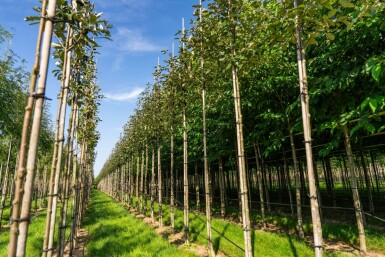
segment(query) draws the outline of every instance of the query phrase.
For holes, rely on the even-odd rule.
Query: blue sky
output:
[[[180,30],[182,16],[188,21],[192,18],[193,5],[198,4],[200,0],[94,0],[96,12],[103,12],[103,17],[115,26],[112,32],[112,42],[106,41],[100,42],[103,47],[99,50],[100,54],[97,58],[99,72],[98,81],[103,93],[106,97],[102,102],[100,109],[100,116],[102,120],[98,128],[101,134],[101,138],[97,147],[98,155],[95,166],[95,175],[97,175],[118,139],[123,127],[136,106],[136,98],[148,82],[152,82],[152,73],[157,63],[158,56],[162,58],[161,49],[171,49],[173,42],[178,43],[175,39],[175,33]],[[39,6],[39,0],[1,0],[0,11],[0,24],[13,33],[12,48],[19,56],[27,60],[27,70],[31,70],[34,56],[37,26],[31,26],[24,22],[24,17],[37,14],[31,9],[35,6]],[[54,99],[51,104],[52,119],[55,119],[57,104],[56,98],[60,84],[51,76],[47,83],[47,96]],[[51,69],[54,68],[54,61],[51,61]]]

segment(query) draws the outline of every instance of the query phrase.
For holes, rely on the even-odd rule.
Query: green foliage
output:
[[[26,71],[26,62],[10,49],[7,41],[12,39],[12,35],[0,25],[0,42],[2,50],[0,60],[0,146],[0,161],[3,162],[6,160],[9,141],[13,141],[12,158],[13,164],[15,161],[21,135],[25,109],[29,93],[27,89],[29,85],[29,78],[30,74]],[[48,104],[45,104],[43,112],[43,119],[40,138],[41,144],[39,151],[39,156],[42,157],[49,154],[53,143],[53,138],[51,118],[48,109]]]

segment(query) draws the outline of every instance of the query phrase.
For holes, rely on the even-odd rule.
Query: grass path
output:
[[[125,208],[106,195],[98,191],[93,191],[90,205],[87,211],[86,216],[83,222],[83,227],[89,231],[90,238],[88,244],[86,245],[88,256],[93,257],[116,256],[128,256],[132,257],[159,256],[175,257],[186,256],[195,256],[194,254],[180,250],[174,245],[170,245],[167,240],[157,235],[154,230],[147,226],[142,221],[131,216]]]

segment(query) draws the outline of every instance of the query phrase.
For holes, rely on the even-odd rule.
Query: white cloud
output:
[[[160,51],[161,47],[151,42],[142,35],[142,31],[135,29],[121,28],[117,28],[117,34],[114,38],[114,44],[116,44],[119,50],[126,52],[149,52]]]
[[[144,89],[142,88],[136,88],[130,92],[122,93],[106,93],[104,94],[105,98],[114,101],[125,101],[129,100],[136,99]]]

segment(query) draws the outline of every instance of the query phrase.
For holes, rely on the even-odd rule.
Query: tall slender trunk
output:
[[[27,102],[23,123],[19,155],[19,164],[15,181],[15,196],[13,201],[11,219],[10,240],[8,250],[8,257],[15,256],[17,247],[17,243],[19,231],[19,221],[21,205],[21,201],[23,196],[23,190],[24,180],[26,173],[26,166],[27,148],[29,133],[29,128],[32,115],[32,111],[34,104],[34,98],[33,96],[35,92],[36,84],[40,68],[40,60],[41,46],[45,22],[47,0],[43,0],[42,5],[40,22],[38,32],[35,57],[33,69],[31,74],[30,83],[29,96]],[[55,13],[49,13],[53,17]],[[52,27],[52,23],[48,26]]]
[[[194,164],[194,172],[195,170],[194,177],[195,190],[196,196],[196,210],[199,211],[200,211],[200,190],[199,185],[198,168],[198,164],[197,159]]]
[[[189,197],[188,195],[189,191],[188,186],[189,188],[188,179],[188,151],[187,146],[188,148],[187,135],[187,125],[186,108],[186,104],[185,102],[183,109],[183,168],[184,174],[183,178],[184,204],[184,239],[185,243],[189,243],[189,205],[188,201]]]
[[[12,217],[13,207],[12,203],[14,199],[15,195],[15,184],[17,173],[18,168],[20,160],[20,156],[19,151],[16,156],[14,171],[12,179],[10,183],[10,191],[9,196],[10,194],[9,201],[10,210],[9,223],[13,222],[12,221]]]
[[[145,152],[143,148],[142,150],[142,154],[141,171],[140,188],[140,213],[143,213],[144,207],[144,165],[145,157],[144,152]]]
[[[155,152],[153,147],[152,150],[152,161],[151,178],[151,219],[154,224],[155,219],[154,214],[154,210],[155,192]]]
[[[257,174],[258,186],[260,202],[261,214],[263,229],[266,229],[265,212],[265,206],[264,197],[262,171],[260,166],[259,159],[258,149],[257,147],[258,143],[254,143],[254,147],[255,157],[257,169]]]
[[[225,217],[226,210],[225,195],[225,179],[223,167],[223,162],[222,157],[219,157],[219,178],[220,194],[220,198],[221,214],[221,218],[224,219]],[[206,184],[206,179],[205,182]]]
[[[72,101],[72,106],[67,134],[67,145],[66,158],[63,173],[64,177],[63,180],[63,196],[61,208],[60,210],[59,227],[57,251],[60,257],[63,257],[64,253],[65,243],[65,236],[67,219],[68,201],[69,197],[70,175],[71,166],[73,149],[73,144],[75,125],[75,117],[77,110],[76,102],[74,104],[75,98]]]
[[[294,215],[294,209],[292,197],[291,188],[291,183],[289,169],[287,161],[286,153],[285,152],[283,148],[283,156],[284,162],[283,177],[287,179],[284,180],[286,181],[286,185],[288,193],[290,206],[291,210],[291,215]]]
[[[163,198],[162,193],[162,180],[161,161],[161,146],[158,138],[157,153],[159,154],[157,155],[158,173],[158,197],[159,215],[159,226],[160,228],[163,227],[163,215],[162,202]]]
[[[136,172],[135,189],[135,199],[136,197],[135,208],[138,212],[139,210],[139,182],[140,166],[140,161],[139,152],[137,153],[136,168]]]
[[[73,157],[73,168],[71,184],[71,192],[72,196],[71,207],[71,220],[70,243],[70,248],[69,255],[72,256],[73,254],[74,245],[77,239],[77,229],[76,231],[77,223],[77,218],[76,220],[78,209],[78,193],[77,195],[78,189],[77,179],[78,177],[77,167],[78,141],[78,133],[79,113],[77,108],[77,112],[75,114],[75,123],[74,130],[75,128],[74,135],[74,153],[72,157]]]
[[[365,257],[366,253],[366,243],[364,225],[364,216],[358,190],[357,185],[353,155],[350,140],[349,129],[347,125],[343,125],[342,127],[345,139],[345,148],[348,159],[348,163],[350,176],[351,187],[354,205],[357,225],[359,235],[360,245],[360,255]]]
[[[361,145],[360,149],[360,153],[361,161],[364,173],[365,183],[366,191],[367,191],[369,207],[369,211],[372,213],[374,213],[374,206],[372,192],[371,188],[370,177],[368,168],[367,164],[363,150],[362,145]]]
[[[236,123],[236,130],[238,163],[239,183],[239,187],[242,209],[242,220],[244,235],[245,257],[253,257],[251,235],[251,229],[249,209],[249,204],[247,182],[245,160],[244,147],[243,130],[243,126],[241,106],[241,101],[239,80],[238,75],[238,68],[235,62],[231,62],[232,70],[232,74],[233,92],[235,113]],[[229,11],[228,16],[232,23],[230,44],[231,50],[231,54],[234,58],[237,55],[235,47],[236,33],[236,24],[232,15],[231,11]],[[230,0],[228,2],[229,9],[233,8]]]
[[[8,154],[6,166],[3,183],[1,198],[0,209],[0,229],[2,226],[2,220],[3,212],[5,208],[5,205],[8,189],[9,174],[10,168],[11,153],[12,147],[12,140],[9,144]],[[1,177],[1,172],[0,175]]]
[[[175,205],[175,201],[174,190],[175,186],[174,181],[174,129],[172,125],[171,124],[170,133],[170,149],[171,147],[170,160],[170,185],[171,189],[170,190],[170,221],[172,230],[174,231],[175,227],[175,209],[174,211]]]
[[[49,227],[48,246],[44,251],[47,251],[47,256],[50,257],[53,255],[53,249],[54,237],[56,218],[56,213],[58,197],[59,188],[59,184],[61,169],[61,164],[64,140],[65,120],[66,116],[67,102],[67,97],[69,89],[69,85],[71,72],[71,51],[66,51],[72,44],[72,37],[73,31],[69,26],[68,30],[65,54],[65,62],[63,62],[63,71],[64,77],[62,81],[62,94],[61,105],[59,105],[60,111],[58,139],[57,151],[56,162],[55,160],[56,166],[54,170],[55,174],[54,187],[52,199],[52,210]]]
[[[2,191],[3,185],[2,186],[3,178],[2,174],[3,170],[3,164],[1,161],[0,166],[0,191]]]
[[[288,128],[290,136],[290,140],[292,156],[294,169],[295,191],[296,190],[297,221],[298,225],[298,234],[300,238],[304,238],[303,223],[301,201],[301,193],[300,172],[298,167],[298,163],[296,150],[293,133],[291,127],[289,120],[288,123]]]
[[[47,164],[44,164],[43,172],[42,189],[40,196],[40,208],[43,208],[44,206],[44,201],[46,196],[47,180]]]
[[[377,169],[375,162],[375,156],[374,156],[372,151],[370,151],[370,155],[372,166],[372,167],[374,174],[376,186],[377,196],[380,197],[379,184],[379,177]]]
[[[211,207],[210,194],[209,179],[210,175],[207,154],[207,139],[206,116],[206,92],[205,83],[202,76],[202,102],[203,124],[203,140],[204,168],[205,190],[206,215],[206,224],[207,234],[208,246],[209,256],[215,256],[215,252],[213,247],[211,227]],[[202,57],[201,62],[202,75],[203,75],[204,62]],[[200,18],[202,22],[202,7],[200,7]],[[223,190],[221,190],[221,204],[222,202],[222,196]],[[197,190],[198,194],[198,200],[199,198],[199,186]],[[200,0],[200,6],[202,6],[202,2]],[[223,176],[223,169],[222,171],[222,178]],[[222,181],[219,183],[222,184]],[[221,206],[222,208],[222,203]]]
[[[45,98],[45,90],[49,63],[50,49],[52,38],[53,24],[56,8],[56,0],[50,0],[49,2],[44,30],[44,37],[42,47],[42,53],[40,63],[39,80],[37,90],[34,96],[36,98],[29,145],[28,156],[26,166],[26,180],[24,186],[24,193],[23,197],[19,222],[19,233],[17,241],[17,245],[16,256],[25,256],[26,245],[30,220],[31,200],[33,188],[33,182],[35,170],[37,153],[43,110],[43,106]],[[13,247],[10,247],[9,255],[14,257]],[[14,209],[15,214],[18,211]],[[17,190],[21,190],[20,186]]]
[[[237,68],[234,63],[232,68],[233,78],[234,96],[236,119],[237,140],[238,158],[238,167],[240,187],[240,192],[242,208],[242,219],[244,235],[245,252],[245,256],[249,257],[253,256],[252,252],[251,239],[251,231],[249,208],[248,192],[245,165],[244,149],[242,116],[241,111],[240,93]]]
[[[53,163],[50,176],[48,194],[48,202],[46,220],[45,231],[43,245],[43,251],[42,255],[43,257],[47,256],[47,252],[46,250],[48,246],[48,242],[50,227],[49,228],[50,223],[50,220],[52,212],[52,201],[54,186],[55,173],[54,170],[55,166],[54,161],[52,161]],[[54,147],[54,157],[56,154],[56,147]],[[57,138],[56,135],[55,138]]]
[[[316,180],[313,167],[312,141],[311,134],[311,125],[309,107],[309,102],[308,87],[306,67],[305,49],[302,40],[302,29],[298,15],[296,15],[295,22],[297,50],[297,56],[299,76],[299,82],[301,98],[301,103],[302,117],[304,136],[305,148],[307,165],[309,184],[311,212],[313,229],[315,257],[321,257],[323,254],[323,243],[321,222],[316,185]],[[294,0],[294,7],[297,8],[298,4],[298,0]]]
[[[145,213],[147,212],[147,208],[148,190],[148,164],[149,160],[148,151],[148,146],[146,143],[145,150],[146,148],[145,155],[145,172],[144,177],[145,175],[144,182],[144,211]]]
[[[264,191],[264,195],[266,200],[267,212],[271,212],[270,196],[269,187],[267,182],[266,171],[266,165],[264,157],[262,155],[261,150],[259,144],[257,144],[258,156],[261,161],[261,182],[262,190]]]
[[[133,205],[132,197],[133,195],[133,154],[130,159],[129,157],[129,165],[128,169],[129,175],[129,183],[128,181],[129,187],[129,194],[128,205],[131,209]]]

